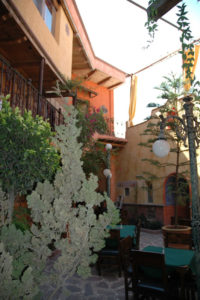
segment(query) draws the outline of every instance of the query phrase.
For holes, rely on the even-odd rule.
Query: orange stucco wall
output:
[[[90,97],[89,93],[84,91],[79,91],[78,94],[78,98],[89,101],[92,106],[96,108],[100,108],[103,104],[107,109],[108,111],[105,115],[106,118],[113,118],[114,116],[114,105],[113,94],[113,90],[108,90],[107,88],[100,86],[99,87],[96,83],[89,81],[86,82],[83,82],[82,85],[93,91],[97,93],[97,96],[93,97],[94,96]]]
[[[68,20],[61,6],[59,4],[56,11],[55,26],[55,34],[53,35],[49,30],[41,16],[40,13],[32,0],[13,0],[14,5],[16,6],[21,16],[25,21],[29,28],[33,33],[47,53],[53,62],[57,67],[60,73],[66,77],[71,78],[72,55],[73,35],[72,29]],[[68,28],[68,32],[67,34],[66,25]]]

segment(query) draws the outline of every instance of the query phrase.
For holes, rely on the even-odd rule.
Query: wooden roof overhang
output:
[[[82,45],[80,40],[75,36],[74,38],[73,47],[72,68],[72,73],[86,81],[91,81],[95,83],[100,86],[102,86],[109,89],[113,89],[120,85],[125,81],[123,80],[118,78],[104,71],[103,68],[99,68],[91,65],[88,59],[84,50],[84,46]],[[106,63],[101,60],[97,58],[96,57],[96,61],[102,62],[102,64]]]
[[[10,64],[14,68],[26,78],[31,80],[32,84],[37,88],[39,88],[39,81],[41,69],[41,64],[43,59],[44,64],[43,89],[46,90],[52,89],[52,86],[54,86],[57,79],[63,80],[62,79],[56,67],[48,55],[45,50],[34,35],[31,30],[22,18],[20,13],[11,0],[0,0],[0,33],[1,31],[0,40],[0,53]]]
[[[84,47],[78,35],[75,34],[74,37],[73,46],[72,69],[72,73],[86,81],[91,81],[97,84],[97,85],[105,87],[109,89],[113,89],[120,85],[124,82],[124,78],[119,78],[119,76],[114,76],[113,73],[114,73],[112,69],[117,69],[100,59],[96,57],[93,60],[93,66],[91,63],[85,52]],[[104,65],[108,66],[107,70],[105,70]]]
[[[106,135],[100,134],[96,132],[93,136],[94,139],[99,142],[106,145],[108,143],[112,144],[112,147],[115,148],[121,148],[125,146],[127,144],[128,140],[124,138],[119,138],[114,136],[108,135]]]
[[[72,73],[76,76],[81,78],[84,80],[93,82],[100,86],[104,87],[108,89],[113,89],[125,82],[127,74],[124,72],[96,57],[94,53],[88,36],[84,25],[75,2],[74,0],[60,0],[64,10],[69,17],[74,16],[68,19],[71,20],[71,26],[73,30],[74,34],[73,39],[73,46],[72,69]]]

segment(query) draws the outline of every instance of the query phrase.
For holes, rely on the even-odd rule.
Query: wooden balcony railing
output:
[[[23,115],[24,110],[31,110],[34,117],[38,114],[44,118],[44,120],[49,120],[52,129],[55,129],[55,125],[58,125],[63,122],[63,116],[60,109],[56,109],[46,98],[40,95],[38,90],[32,85],[31,80],[26,79],[18,72],[13,68],[10,65],[4,58],[0,56],[0,95],[6,95],[10,94],[10,103],[13,108],[18,107],[21,111]]]
[[[114,129],[114,119],[112,118],[106,118],[105,116],[105,120],[107,124],[107,130],[106,134],[113,136],[115,136]]]

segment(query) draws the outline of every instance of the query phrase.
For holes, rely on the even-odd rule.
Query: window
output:
[[[39,11],[41,15],[44,20],[45,24],[46,24],[50,31],[50,32],[54,33],[55,13],[55,8],[51,0],[34,0],[34,2]]]
[[[150,181],[146,181],[147,187],[147,191],[148,203],[153,203],[153,190],[152,183]]]
[[[129,196],[130,194],[130,190],[127,186],[125,189],[125,196]]]

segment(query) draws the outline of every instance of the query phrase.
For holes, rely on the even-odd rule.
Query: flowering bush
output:
[[[80,108],[77,117],[78,121],[77,126],[81,129],[81,133],[78,139],[79,142],[82,143],[82,150],[83,152],[81,160],[83,161],[83,169],[87,176],[91,173],[98,175],[99,171],[105,162],[106,158],[106,154],[104,150],[104,145],[101,144],[94,140],[93,136],[95,132],[102,134],[106,134],[108,131],[108,127],[103,115],[104,113],[102,109],[91,107],[89,107],[87,112],[83,112]]]
[[[86,113],[81,111],[79,108],[78,118],[78,122],[77,126],[82,128],[80,138],[79,136],[79,141],[84,144],[83,145],[84,147],[89,144],[90,144],[94,133],[97,132],[101,134],[106,134],[108,130],[108,127],[103,115],[103,111],[99,108],[96,109],[95,107],[89,107]]]

